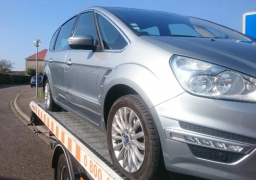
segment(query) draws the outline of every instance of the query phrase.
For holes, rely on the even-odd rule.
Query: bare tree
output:
[[[10,72],[13,67],[13,65],[14,63],[9,60],[2,59],[1,61],[0,59],[0,73],[6,73]]]

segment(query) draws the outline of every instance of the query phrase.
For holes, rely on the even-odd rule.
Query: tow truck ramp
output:
[[[98,180],[117,180],[128,179],[118,171],[112,164],[109,154],[107,142],[107,135],[96,128],[72,113],[64,111],[60,112],[47,112],[44,108],[44,104],[38,104],[32,101],[30,102],[30,106],[33,112],[49,129],[62,144],[78,162],[93,179]]]

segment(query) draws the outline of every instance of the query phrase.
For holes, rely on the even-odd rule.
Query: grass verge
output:
[[[40,93],[40,97],[43,101],[45,97],[45,92],[42,90]]]

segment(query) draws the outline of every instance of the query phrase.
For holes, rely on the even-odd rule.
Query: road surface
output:
[[[46,143],[39,138],[19,119],[14,114],[11,109],[12,104],[11,103],[12,99],[19,93],[24,90],[30,88],[30,85],[14,86],[10,86],[0,85],[0,180],[26,180],[37,179],[52,180],[54,176],[53,170],[51,169],[51,165],[52,151]]]

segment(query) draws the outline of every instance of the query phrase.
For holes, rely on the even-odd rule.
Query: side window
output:
[[[53,51],[54,49],[55,44],[56,40],[57,37],[59,32],[60,28],[58,29],[57,30],[52,37],[50,44],[49,51]]]
[[[65,50],[69,49],[68,40],[68,38],[70,38],[76,18],[77,17],[75,17],[71,19],[63,25],[62,26],[62,27],[58,36],[55,47],[55,50],[60,50],[58,51]]]
[[[120,50],[123,49],[126,45],[127,47],[127,43],[123,36],[120,33],[110,22],[100,15],[97,14],[97,18],[101,35],[105,50],[106,49],[116,50]]]
[[[96,29],[94,21],[93,13],[92,12],[89,12],[81,14],[80,18],[75,31],[75,35],[90,35],[94,38],[93,39],[98,41],[98,38]]]

